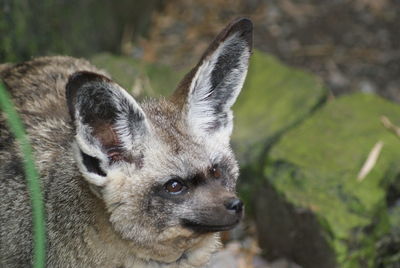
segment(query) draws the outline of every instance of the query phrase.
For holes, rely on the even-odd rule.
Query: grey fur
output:
[[[189,86],[192,80],[189,73],[171,99],[148,100],[139,104],[125,94],[122,89],[108,78],[107,74],[91,65],[85,60],[66,57],[45,57],[19,64],[0,65],[0,76],[6,85],[24,122],[34,153],[44,195],[47,220],[47,267],[201,267],[207,264],[209,257],[219,246],[217,231],[235,226],[243,211],[228,209],[226,203],[235,199],[235,187],[238,174],[238,167],[228,143],[215,142],[214,137],[225,136],[223,140],[229,140],[230,133],[197,135],[192,128],[188,104]],[[32,261],[31,205],[21,164],[22,154],[1,114],[0,119],[0,267],[29,267]],[[193,72],[228,38],[237,34],[237,46],[231,56],[242,55],[240,50],[251,51],[251,22],[246,19],[240,19],[231,23],[213,42]],[[238,93],[229,93],[229,83],[223,80],[229,73],[229,68],[237,68],[239,59],[219,63],[212,76],[214,90],[219,90],[220,84],[228,84],[214,99],[209,99],[216,118],[232,119],[218,112],[220,106]],[[177,178],[186,185],[187,191],[174,196],[166,191],[166,183]],[[99,103],[91,102],[91,90],[99,90],[106,108],[111,109],[105,114],[101,113]],[[247,67],[248,56],[241,59]],[[212,168],[218,168],[218,173],[211,173]],[[241,85],[234,85],[235,90],[240,90]],[[227,113],[230,105],[221,113]]]

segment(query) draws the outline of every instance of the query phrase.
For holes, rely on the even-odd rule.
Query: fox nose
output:
[[[231,200],[225,204],[226,209],[230,211],[235,212],[237,214],[241,213],[243,209],[243,202],[239,199],[234,199],[232,200]]]

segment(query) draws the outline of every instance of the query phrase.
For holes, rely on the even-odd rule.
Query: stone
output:
[[[262,181],[253,193],[257,225],[260,236],[260,244],[266,251],[270,258],[287,257],[305,267],[374,267],[374,260],[378,258],[377,245],[381,238],[390,231],[387,197],[387,188],[398,180],[400,172],[400,139],[383,126],[380,120],[381,116],[386,116],[396,125],[400,125],[400,106],[371,94],[356,93],[333,100],[299,125],[286,132],[270,151],[264,162]],[[376,163],[364,180],[357,179],[358,174],[375,144],[381,140],[384,144]]]
[[[298,69],[291,68],[283,64],[274,57],[256,50],[255,50],[251,58],[249,70],[244,87],[233,108],[235,117],[234,122],[234,129],[232,141],[235,152],[238,156],[242,166],[257,162],[269,146],[282,133],[302,120],[326,100],[327,92],[320,79],[308,73]]]
[[[167,66],[155,63],[149,63],[139,60],[127,57],[114,55],[107,53],[97,54],[91,58],[91,62],[95,65],[105,70],[110,74],[112,78],[135,97],[139,99],[147,96],[156,97],[162,95],[166,96],[173,92],[180,80],[184,77],[185,72],[181,71],[177,71]]]

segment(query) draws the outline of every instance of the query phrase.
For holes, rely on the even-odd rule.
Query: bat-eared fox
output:
[[[45,205],[47,239],[46,250],[46,267],[125,267],[206,267],[212,253],[220,246],[218,232],[233,228],[242,219],[243,205],[235,192],[238,166],[230,146],[230,136],[233,128],[231,107],[237,98],[245,80],[252,47],[252,24],[249,19],[241,18],[233,21],[214,39],[197,64],[183,79],[169,98],[149,99],[139,103],[105,73],[83,60],[64,56],[42,57],[18,64],[0,64],[0,77],[9,92],[26,129],[39,174]],[[33,253],[31,204],[22,163],[23,155],[2,113],[0,117],[0,267],[31,267]]]

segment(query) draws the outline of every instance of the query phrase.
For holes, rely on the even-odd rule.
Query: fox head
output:
[[[77,72],[70,77],[66,87],[67,103],[76,133],[75,138],[75,158],[80,171],[96,195],[104,201],[110,222],[114,230],[124,239],[140,247],[152,248],[156,244],[171,248],[178,238],[186,237],[180,246],[175,246],[178,256],[189,247],[191,242],[211,233],[231,229],[241,220],[243,212],[243,205],[236,195],[235,188],[238,172],[238,166],[229,144],[233,125],[231,108],[239,94],[246,76],[252,44],[252,22],[247,19],[239,19],[229,24],[216,38],[205,52],[198,63],[183,79],[172,96],[168,99],[148,100],[140,104],[120,86],[104,76],[89,72]]]

